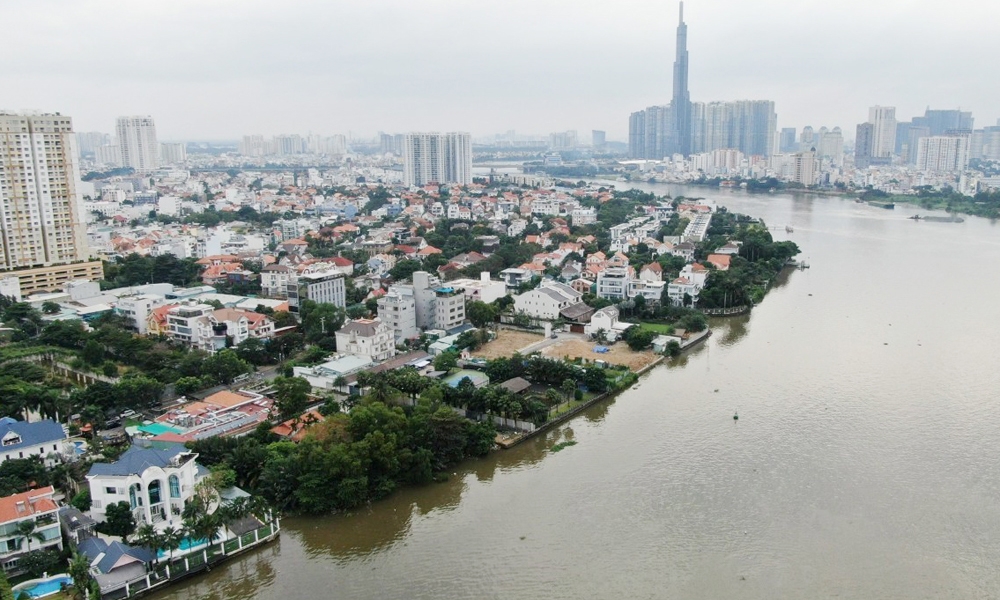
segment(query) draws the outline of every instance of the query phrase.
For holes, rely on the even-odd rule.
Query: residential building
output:
[[[667,286],[667,294],[674,306],[683,306],[689,302],[692,307],[696,306],[699,294],[704,287],[707,280],[708,272],[704,266],[696,263],[687,265],[683,268],[676,279]]]
[[[159,157],[160,149],[157,140],[155,124],[153,118],[149,116],[126,116],[117,118],[117,136],[121,152],[123,166],[132,168],[141,173],[148,173],[157,169],[159,165]]]
[[[20,558],[28,552],[45,549],[63,550],[59,514],[59,508],[54,498],[54,487],[48,486],[42,488],[0,498],[0,564],[7,575],[17,575],[24,570],[19,566]],[[32,524],[33,528],[26,534],[26,523]]]
[[[392,286],[385,295],[377,299],[379,317],[393,332],[396,343],[401,343],[406,340],[415,338],[419,336],[419,329],[417,328],[415,302],[412,286]]]
[[[584,328],[584,333],[593,337],[597,337],[599,333],[603,336],[604,341],[612,343],[623,337],[625,332],[631,327],[636,326],[632,323],[626,323],[619,321],[620,313],[618,307],[610,306],[599,310],[594,313],[590,321]]]
[[[98,522],[105,521],[107,508],[113,504],[124,502],[130,507],[137,524],[150,524],[160,530],[169,526],[180,528],[183,523],[182,512],[186,503],[196,494],[195,486],[208,475],[208,471],[196,463],[197,454],[178,444],[169,445],[161,449],[146,448],[138,444],[132,446],[114,463],[94,463],[86,476],[92,499],[91,516]]]
[[[327,303],[346,308],[346,286],[344,273],[338,269],[303,273],[294,278],[290,277],[286,288],[290,312],[299,313],[302,301],[309,300],[318,303]]]
[[[18,421],[9,417],[2,417],[0,421],[0,463],[14,459],[22,459],[36,456],[41,458],[46,467],[53,467],[61,461],[63,455],[68,453],[66,446],[67,436],[61,424],[49,419],[45,419],[35,422]]]
[[[891,159],[895,150],[896,120],[895,115],[895,107],[874,106],[869,109],[869,116],[868,123],[872,123],[872,157],[878,159]]]
[[[634,270],[630,267],[608,267],[598,274],[597,279],[597,288],[596,295],[601,298],[623,300],[628,297],[628,292],[631,280],[634,279]]]
[[[181,163],[185,162],[187,158],[186,153],[186,145],[182,143],[160,143],[160,156],[162,164],[169,165]]]
[[[538,287],[514,297],[514,309],[516,313],[523,313],[534,319],[545,320],[555,320],[560,318],[560,313],[568,308],[582,303],[582,294],[575,289],[565,284],[553,281],[543,281]]]
[[[261,270],[260,276],[262,292],[264,296],[275,298],[287,298],[289,278],[294,277],[294,272],[292,268],[286,265],[274,264],[265,266]]]
[[[491,303],[507,294],[507,287],[504,281],[495,281],[490,279],[490,273],[485,271],[480,273],[480,279],[474,279],[464,278],[451,281],[450,285],[464,290],[467,301],[478,301],[486,303]]]
[[[57,278],[86,264],[88,269],[94,263],[78,263],[89,257],[83,220],[76,139],[70,117],[54,114],[11,114],[0,111],[0,241],[3,251],[0,261],[0,270],[25,269],[13,274],[21,278],[21,293],[57,288],[40,286],[45,284],[33,279]],[[77,262],[73,267],[61,266]]]
[[[404,184],[408,186],[420,186],[429,183],[449,183],[472,184],[472,162],[471,137],[469,133],[411,133],[405,135],[403,152],[404,164]]]
[[[129,320],[133,329],[140,335],[145,335],[149,333],[148,320],[154,309],[166,303],[165,297],[157,294],[138,294],[129,296],[123,296],[118,299],[114,312]]]
[[[191,301],[169,308],[166,312],[166,321],[167,329],[165,333],[170,339],[190,346],[207,350],[215,347],[217,343],[221,342],[224,348],[226,331],[225,325],[212,328],[208,326],[206,318],[216,309],[211,305],[198,303]],[[151,314],[156,315],[155,311]]]
[[[365,357],[376,363],[385,361],[395,356],[396,350],[394,330],[388,325],[377,318],[375,319],[359,319],[350,321],[335,333],[337,352]]]
[[[962,171],[967,167],[969,159],[969,146],[970,136],[966,135],[932,136],[920,138],[917,147],[916,170],[934,173],[941,173]]]
[[[810,151],[804,151],[793,154],[793,173],[792,180],[805,186],[812,186],[817,183],[820,172],[818,161],[814,152]]]

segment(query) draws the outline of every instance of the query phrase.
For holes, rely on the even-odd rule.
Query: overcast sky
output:
[[[591,129],[606,129],[609,139],[626,140],[629,112],[670,101],[677,2],[633,0],[0,0],[6,60],[0,61],[0,108],[57,111],[73,116],[77,131],[112,131],[116,115],[149,114],[155,118],[160,139],[234,139],[243,134],[307,133],[369,135],[379,131],[464,130],[479,136],[514,129],[522,134],[577,129],[585,141]],[[695,100],[775,99],[780,126],[841,126],[849,138],[872,104],[897,106],[897,117],[904,121],[928,107],[972,110],[978,127],[997,124],[1000,113],[1000,35],[1000,3],[987,0],[690,0],[684,4],[689,33],[691,98]]]

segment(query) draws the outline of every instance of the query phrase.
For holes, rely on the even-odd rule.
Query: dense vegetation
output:
[[[253,435],[237,438],[210,438],[189,444],[199,455],[199,462],[208,466],[225,465],[234,471],[237,485],[261,495],[273,506],[281,510],[314,513],[353,508],[388,495],[399,485],[428,483],[440,472],[467,457],[485,455],[492,446],[495,433],[491,423],[473,423],[442,404],[425,397],[409,408],[393,407],[369,397],[347,413],[330,414],[325,421],[313,425],[305,440],[298,444],[276,441],[263,428]]]

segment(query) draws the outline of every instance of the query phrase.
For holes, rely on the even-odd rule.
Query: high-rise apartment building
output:
[[[825,127],[821,127],[816,137],[815,150],[818,157],[828,159],[834,165],[840,166],[843,161],[843,146],[844,142],[841,127],[834,127],[831,131]]]
[[[916,164],[918,170],[934,173],[955,172],[964,170],[967,166],[969,158],[969,149],[970,135],[949,135],[947,136],[929,136],[921,138],[918,142]]]
[[[873,152],[874,124],[865,122],[858,125],[856,130],[855,153],[855,166],[858,168],[866,168],[873,163]]]
[[[95,152],[96,148],[110,143],[110,135],[99,132],[81,132],[76,134],[78,144],[78,148],[81,155],[91,155]]]
[[[52,289],[85,271],[88,275],[100,277],[100,262],[80,264],[82,271],[58,267],[89,258],[85,228],[82,221],[82,200],[79,191],[78,153],[71,118],[58,114],[13,114],[0,112],[0,247],[0,270],[26,269],[15,273],[21,280],[21,292],[28,293],[44,289]],[[92,264],[97,264],[96,273],[92,273]]]
[[[162,143],[160,146],[161,162],[164,164],[176,164],[186,162],[186,145],[183,143]]]
[[[912,121],[913,125],[928,127],[931,136],[939,136],[944,135],[950,130],[972,130],[974,122],[971,112],[964,112],[960,110],[934,110],[927,108],[923,117],[915,117]]]
[[[872,135],[872,157],[876,159],[891,159],[895,150],[896,120],[895,115],[895,107],[874,106],[869,109],[869,116],[868,123],[873,124]]]
[[[549,147],[552,149],[572,149],[577,147],[578,143],[577,133],[574,129],[570,131],[551,133],[549,137]]]
[[[267,154],[267,144],[263,135],[249,135],[243,137],[241,142],[239,143],[238,150],[241,155],[251,157],[260,157]]]
[[[794,152],[797,148],[796,134],[796,130],[793,126],[792,128],[782,128],[780,132],[779,145],[779,152],[784,153]]]
[[[591,138],[592,142],[592,146],[596,152],[603,151],[606,145],[606,132],[602,130],[592,130]]]
[[[153,118],[149,116],[127,116],[118,118],[116,130],[118,141],[121,151],[121,158],[123,166],[132,168],[141,173],[151,172],[159,167],[160,148],[157,139],[155,124]]]
[[[817,157],[815,152],[809,150],[796,153],[793,156],[793,167],[792,180],[805,186],[811,186],[817,184],[818,175],[820,171]]]
[[[455,132],[451,133],[414,133],[406,134],[404,142],[404,183],[408,186],[418,186],[430,183],[449,183],[468,184],[472,183],[472,164],[471,137],[469,133]]]

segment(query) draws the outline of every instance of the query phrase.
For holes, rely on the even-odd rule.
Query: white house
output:
[[[46,467],[53,467],[60,461],[63,454],[67,454],[66,442],[67,437],[61,425],[51,420],[47,419],[31,423],[16,420],[9,417],[5,417],[0,420],[0,463],[10,460],[28,458],[32,456],[41,457]]]
[[[86,477],[92,498],[91,516],[98,522],[105,521],[107,506],[125,501],[132,510],[137,525],[151,524],[159,529],[182,526],[182,513],[185,503],[195,495],[195,487],[209,472],[194,461],[198,456],[179,443],[164,449],[153,449],[134,445],[114,463],[94,463]]]
[[[612,342],[616,341],[622,337],[627,329],[635,325],[631,323],[624,323],[619,321],[619,309],[613,307],[607,307],[595,312],[590,321],[584,328],[584,333],[591,336],[595,336],[599,331],[603,331],[604,337],[607,342]]]
[[[568,285],[553,281],[543,281],[539,287],[514,297],[514,306],[515,312],[525,314],[536,319],[555,320],[559,318],[562,310],[582,302],[582,294]]]
[[[42,488],[0,498],[0,565],[5,573],[16,576],[22,570],[19,566],[19,559],[26,553],[43,549],[52,549],[63,550],[57,502],[53,498],[55,489],[51,486]],[[31,523],[33,527],[27,536],[22,529],[24,523]]]
[[[394,330],[388,325],[377,318],[375,319],[359,319],[348,322],[335,334],[337,351],[341,353],[365,357],[374,362],[382,362],[391,358],[396,354]]]
[[[707,280],[708,272],[706,268],[698,263],[691,265],[686,265],[681,271],[676,279],[667,286],[668,295],[673,305],[678,306],[683,306],[685,295],[690,296],[691,300],[691,306],[696,306],[700,292],[704,287]]]
[[[272,264],[263,267],[260,274],[262,291],[263,295],[270,297],[287,297],[287,287],[290,277],[293,272],[292,268],[286,265]]]

